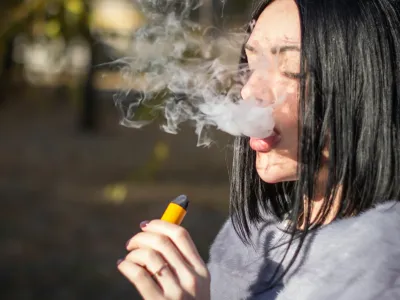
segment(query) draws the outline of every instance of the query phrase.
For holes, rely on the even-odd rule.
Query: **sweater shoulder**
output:
[[[251,236],[250,241],[252,242],[248,244],[243,241],[235,230],[231,218],[227,219],[219,232],[210,248],[210,258],[209,263],[217,263],[225,268],[234,270],[238,268],[244,268],[251,265],[252,261],[258,259],[265,254],[265,249],[269,249],[269,245],[272,241],[277,229],[277,223],[273,219],[266,221],[261,224],[250,226],[251,232]]]
[[[279,300],[288,299],[322,299],[331,300],[363,299],[367,300],[378,299],[400,299],[400,202],[388,202],[367,211],[355,217],[336,221],[311,235],[305,243],[302,253],[302,262],[287,278],[285,286],[280,295]],[[301,293],[298,292],[301,285]]]

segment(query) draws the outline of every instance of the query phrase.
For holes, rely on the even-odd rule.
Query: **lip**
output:
[[[250,140],[249,144],[252,149],[258,152],[268,152],[270,151],[280,142],[281,138],[279,134],[275,131],[274,134],[268,137],[263,139],[255,138],[251,137]]]

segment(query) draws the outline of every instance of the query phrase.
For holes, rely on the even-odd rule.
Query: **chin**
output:
[[[262,180],[267,183],[273,184],[282,182],[286,182],[293,181],[297,180],[297,165],[291,159],[286,162],[283,161],[278,164],[271,164],[271,162],[268,164],[262,164],[257,160],[256,166],[257,172],[261,179]]]
[[[257,172],[261,179],[263,181],[270,184],[274,184],[284,182],[293,181],[293,179],[288,178],[290,177],[285,176],[282,174],[270,174],[270,172],[266,172],[263,170],[258,170],[257,168]]]

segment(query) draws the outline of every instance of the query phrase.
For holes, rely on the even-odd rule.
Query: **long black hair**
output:
[[[400,63],[400,1],[394,0],[296,0],[300,16],[301,34],[301,71],[304,76],[300,79],[299,113],[298,180],[294,182],[271,184],[263,182],[258,175],[255,166],[256,154],[249,146],[249,138],[241,137],[235,139],[231,185],[230,206],[232,222],[237,233],[245,243],[249,243],[251,235],[250,226],[263,220],[265,211],[280,220],[287,216],[292,226],[290,231],[292,238],[298,235],[300,242],[289,266],[293,264],[308,232],[317,228],[324,222],[334,206],[334,199],[339,199],[339,206],[336,218],[343,218],[356,215],[386,201],[400,199]],[[316,180],[322,166],[322,153],[324,148],[329,150],[328,175],[325,187],[323,203],[316,223],[311,224],[310,218],[311,202],[304,199],[313,199],[316,193]],[[272,0],[258,3],[252,18],[256,20]],[[242,63],[247,63],[244,51]],[[299,231],[299,222],[303,223]]]

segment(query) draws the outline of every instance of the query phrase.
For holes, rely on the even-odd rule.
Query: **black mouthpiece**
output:
[[[170,202],[177,204],[186,210],[187,210],[189,203],[188,197],[185,195],[181,195],[179,196],[175,199],[172,201]]]

